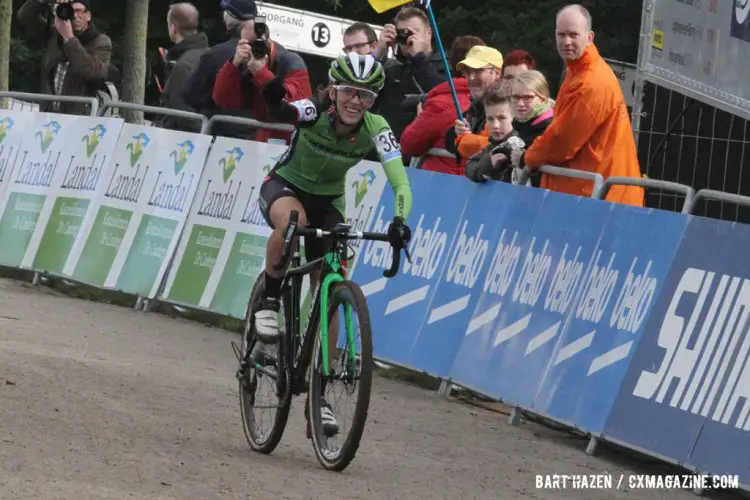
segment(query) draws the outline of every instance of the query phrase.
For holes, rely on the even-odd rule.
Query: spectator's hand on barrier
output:
[[[498,168],[496,167],[502,166],[502,164],[508,161],[508,157],[504,154],[500,153],[496,153],[491,155],[491,160],[493,167]]]
[[[269,56],[267,55],[261,58],[256,58],[251,51],[249,59],[247,63],[247,67],[253,76],[256,74],[269,63]]]
[[[471,133],[471,130],[467,121],[465,120],[456,120],[455,125],[455,130],[456,136],[466,135]]]
[[[512,136],[498,146],[493,151],[493,157],[496,155],[501,155],[510,160],[510,163],[515,167],[520,168],[524,168],[523,156],[525,152],[525,142],[517,136]]]
[[[417,110],[416,112],[418,117],[423,111],[423,103],[419,102],[417,106]]]
[[[233,59],[233,63],[236,67],[240,68],[244,64],[250,60],[251,54],[251,47],[249,42],[245,39],[241,39],[238,43]]]
[[[525,167],[524,160],[525,149],[521,148],[514,148],[511,152],[511,157],[510,159],[513,166],[517,168],[521,168]]]

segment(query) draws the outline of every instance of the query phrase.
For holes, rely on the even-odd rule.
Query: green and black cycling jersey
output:
[[[410,186],[397,141],[386,120],[380,115],[366,112],[362,120],[351,134],[341,137],[334,131],[334,118],[328,103],[310,99],[288,102],[283,98],[285,91],[280,81],[276,79],[269,83],[263,92],[271,114],[277,121],[296,124],[290,146],[273,169],[274,173],[294,186],[310,195],[337,196],[332,203],[344,216],[345,210],[346,172],[375,150],[394,193],[395,203],[395,215],[407,220],[412,203]]]

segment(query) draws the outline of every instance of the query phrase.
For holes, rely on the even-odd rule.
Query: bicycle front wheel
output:
[[[260,297],[263,292],[264,272],[261,272],[253,288],[247,309],[243,335],[242,352],[244,360],[240,371],[239,382],[239,398],[244,431],[249,445],[255,451],[266,454],[271,453],[277,446],[284,432],[290,410],[291,398],[289,387],[291,376],[284,356],[285,342],[283,338],[274,346],[266,346],[259,342],[254,333],[253,313]]]
[[[366,300],[358,285],[349,280],[331,285],[328,313],[329,323],[329,334],[338,332],[340,350],[329,340],[330,347],[322,344],[322,335],[318,332],[310,370],[310,379],[308,419],[311,425],[311,435],[317,458],[325,469],[335,471],[342,471],[349,465],[358,450],[368,414],[372,381],[373,363],[371,326]],[[352,412],[339,408],[336,403],[351,396],[355,407]],[[329,350],[329,373],[325,373],[322,358],[324,348]],[[351,423],[346,422],[351,416]]]

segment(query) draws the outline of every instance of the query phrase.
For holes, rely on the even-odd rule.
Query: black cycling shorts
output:
[[[345,221],[344,217],[337,208],[333,205],[333,201],[340,196],[314,195],[301,190],[276,174],[272,172],[262,184],[259,194],[261,213],[269,226],[274,228],[269,215],[271,207],[275,201],[283,197],[292,197],[298,200],[302,206],[307,217],[309,227],[328,230]],[[304,241],[306,261],[310,262],[325,255],[330,249],[331,241],[317,238],[308,238]]]

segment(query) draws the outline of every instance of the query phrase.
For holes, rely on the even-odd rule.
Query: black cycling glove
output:
[[[411,240],[411,230],[404,222],[403,218],[396,216],[389,225],[387,233],[391,242],[394,246],[402,246]]]

